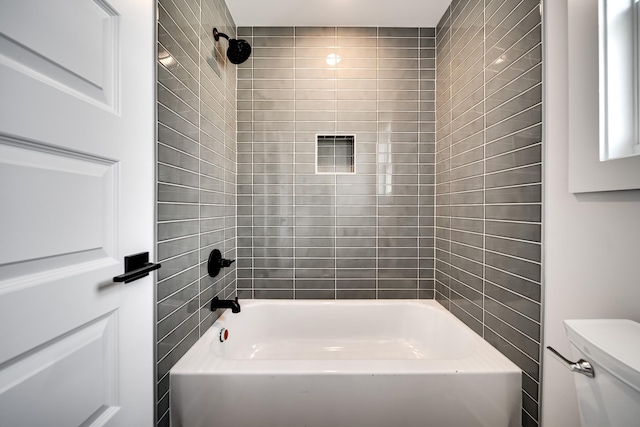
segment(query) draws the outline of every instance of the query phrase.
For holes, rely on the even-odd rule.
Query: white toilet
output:
[[[630,320],[614,319],[590,319],[588,320],[566,320],[565,324],[574,359],[583,359],[591,364],[595,374],[593,378],[577,373],[574,378],[576,386],[582,427],[640,427],[640,324]]]

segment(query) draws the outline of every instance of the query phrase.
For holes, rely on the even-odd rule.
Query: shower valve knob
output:
[[[214,249],[211,253],[208,259],[207,268],[208,274],[212,277],[216,277],[219,273],[221,268],[230,267],[235,260],[231,260],[223,258],[221,253],[219,249]]]

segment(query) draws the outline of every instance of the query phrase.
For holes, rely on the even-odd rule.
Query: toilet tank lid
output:
[[[586,319],[582,320],[564,320],[569,340],[585,355],[585,359],[602,367],[636,390],[640,391],[640,323],[625,319]]]

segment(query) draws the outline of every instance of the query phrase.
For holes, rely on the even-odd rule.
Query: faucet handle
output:
[[[225,267],[229,267],[236,260],[230,260],[222,258],[222,254],[219,249],[214,249],[210,254],[207,265],[207,270],[210,277],[216,277],[219,273],[221,268]]]
[[[231,260],[223,258],[220,261],[220,266],[223,267],[227,267],[231,266],[232,263],[236,261],[235,260]]]
[[[554,357],[565,365],[568,369],[572,371],[586,376],[590,378],[595,378],[595,372],[593,367],[587,360],[581,359],[576,362],[572,362],[563,356],[556,350],[550,346],[547,346],[547,349],[551,352]]]

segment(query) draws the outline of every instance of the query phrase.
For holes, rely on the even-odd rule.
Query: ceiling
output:
[[[432,27],[436,26],[451,0],[225,0],[237,26],[343,26],[376,27]]]

